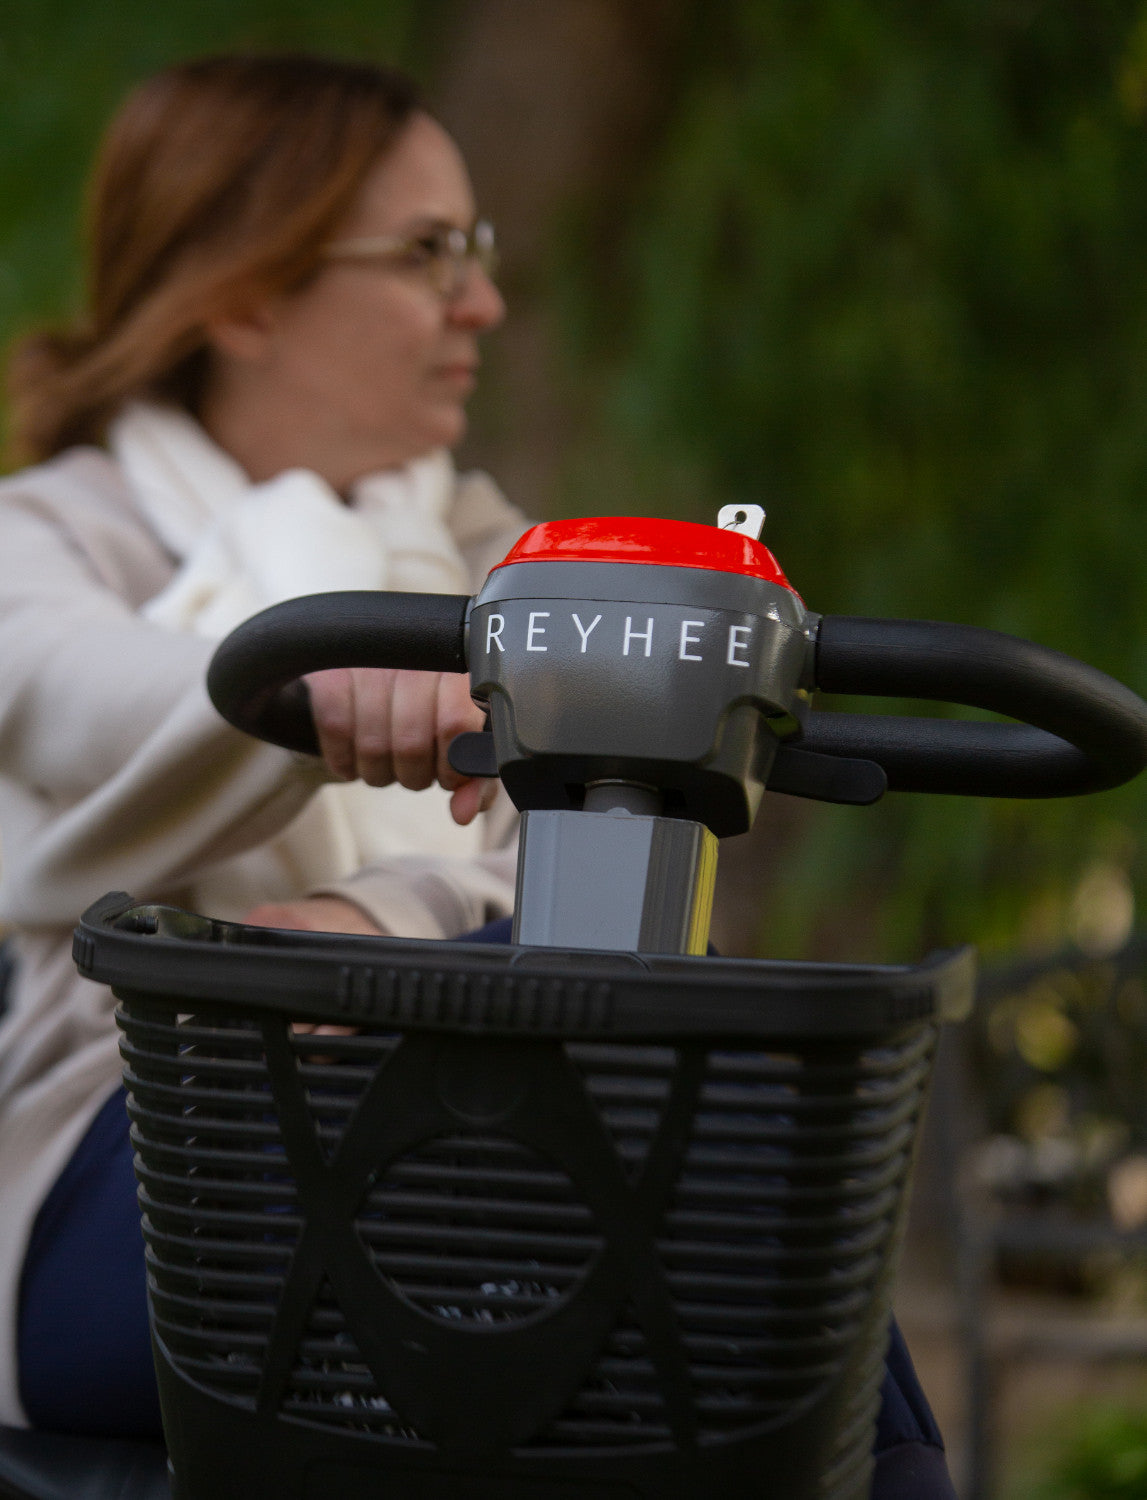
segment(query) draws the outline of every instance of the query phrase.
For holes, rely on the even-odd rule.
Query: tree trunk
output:
[[[611,205],[619,213],[650,152],[671,101],[677,49],[697,0],[462,0],[439,74],[436,104],[442,121],[458,140],[471,170],[481,211],[497,223],[503,263],[502,284],[511,310],[505,327],[489,341],[487,378],[475,408],[474,432],[462,454],[465,461],[489,469],[518,504],[537,517],[555,514],[562,462],[579,428],[578,384],[566,368],[549,267],[568,215],[590,205],[596,214]]]

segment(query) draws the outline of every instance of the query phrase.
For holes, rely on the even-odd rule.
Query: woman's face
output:
[[[475,261],[469,260],[455,296],[443,296],[424,268],[394,260],[335,260],[328,262],[302,291],[270,299],[244,318],[214,327],[215,379],[203,411],[206,424],[258,480],[295,465],[313,468],[341,489],[365,473],[401,465],[437,447],[456,445],[466,429],[465,408],[479,367],[477,336],[501,322],[505,309],[501,296]],[[331,239],[414,237],[429,230],[454,227],[469,231],[476,217],[473,193],[462,158],[449,135],[427,115],[414,115],[393,148],[370,172],[354,208]]]

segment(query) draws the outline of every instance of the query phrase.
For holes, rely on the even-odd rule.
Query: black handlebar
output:
[[[265,610],[240,625],[219,645],[206,676],[211,702],[228,722],[252,735],[291,750],[317,755],[318,745],[305,686],[299,679],[310,673],[336,667],[382,667],[457,673],[466,672],[465,626],[470,597],[434,594],[351,591],[294,598]]]
[[[806,715],[800,735],[780,746],[770,786],[837,801],[873,801],[884,789],[1006,797],[1068,796],[1120,785],[1147,767],[1147,705],[1118,681],[1057,651],[980,627],[905,620],[826,616],[818,623],[813,681],[824,692],[937,700],[1004,714],[1020,724],[817,712]],[[206,678],[212,702],[227,721],[253,735],[292,750],[313,754],[319,751],[302,676],[331,667],[364,666],[465,673],[467,596],[362,591],[307,596],[271,607],[239,626],[218,648]]]
[[[1116,680],[1057,651],[988,629],[934,622],[825,616],[819,623],[814,680],[821,691],[944,701],[1004,714],[1025,722],[1018,724],[822,713],[808,714],[797,746],[805,751],[875,762],[885,770],[889,789],[1006,797],[1049,797],[1096,791],[1126,782],[1147,765],[1147,705]]]

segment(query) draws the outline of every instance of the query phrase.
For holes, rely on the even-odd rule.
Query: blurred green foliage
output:
[[[1048,1434],[1039,1468],[1043,1471],[1038,1481],[1018,1483],[1010,1492],[1011,1500],[1141,1500],[1147,1493],[1147,1417],[1140,1411],[1096,1403],[1059,1416],[1055,1429]]]
[[[814,610],[963,620],[1015,632],[1088,659],[1147,693],[1147,155],[1147,11],[1129,0],[826,0],[810,5],[750,0],[697,11],[669,121],[626,218],[586,211],[571,244],[567,309],[579,360],[596,370],[596,414],[569,478],[571,505],[591,510],[610,490],[645,508],[710,517],[724,500],[757,500],[770,512],[765,536]],[[917,952],[922,942],[977,936],[992,946],[1062,938],[1073,887],[1090,864],[1112,858],[1139,881],[1147,779],[1139,787],[1059,806],[892,797],[873,812],[822,808],[814,815],[766,934],[771,950],[799,953],[818,909],[877,888],[888,892],[871,925],[873,952]]]

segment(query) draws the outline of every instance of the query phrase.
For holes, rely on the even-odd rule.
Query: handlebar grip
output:
[[[818,627],[814,672],[816,687],[827,692],[904,697],[951,702],[1007,715],[1021,724],[816,713],[807,716],[799,748],[875,761],[885,769],[890,789],[1007,797],[1060,796],[1106,789],[1129,780],[1147,766],[1147,703],[1111,677],[1052,649],[980,627],[920,621],[825,616]]]
[[[207,672],[207,689],[212,702],[224,719],[249,734],[291,750],[317,755],[319,749],[303,675],[335,667],[375,667],[457,673],[466,671],[466,619],[470,596],[372,591],[350,591],[306,596],[274,605],[241,624],[218,646]]]

